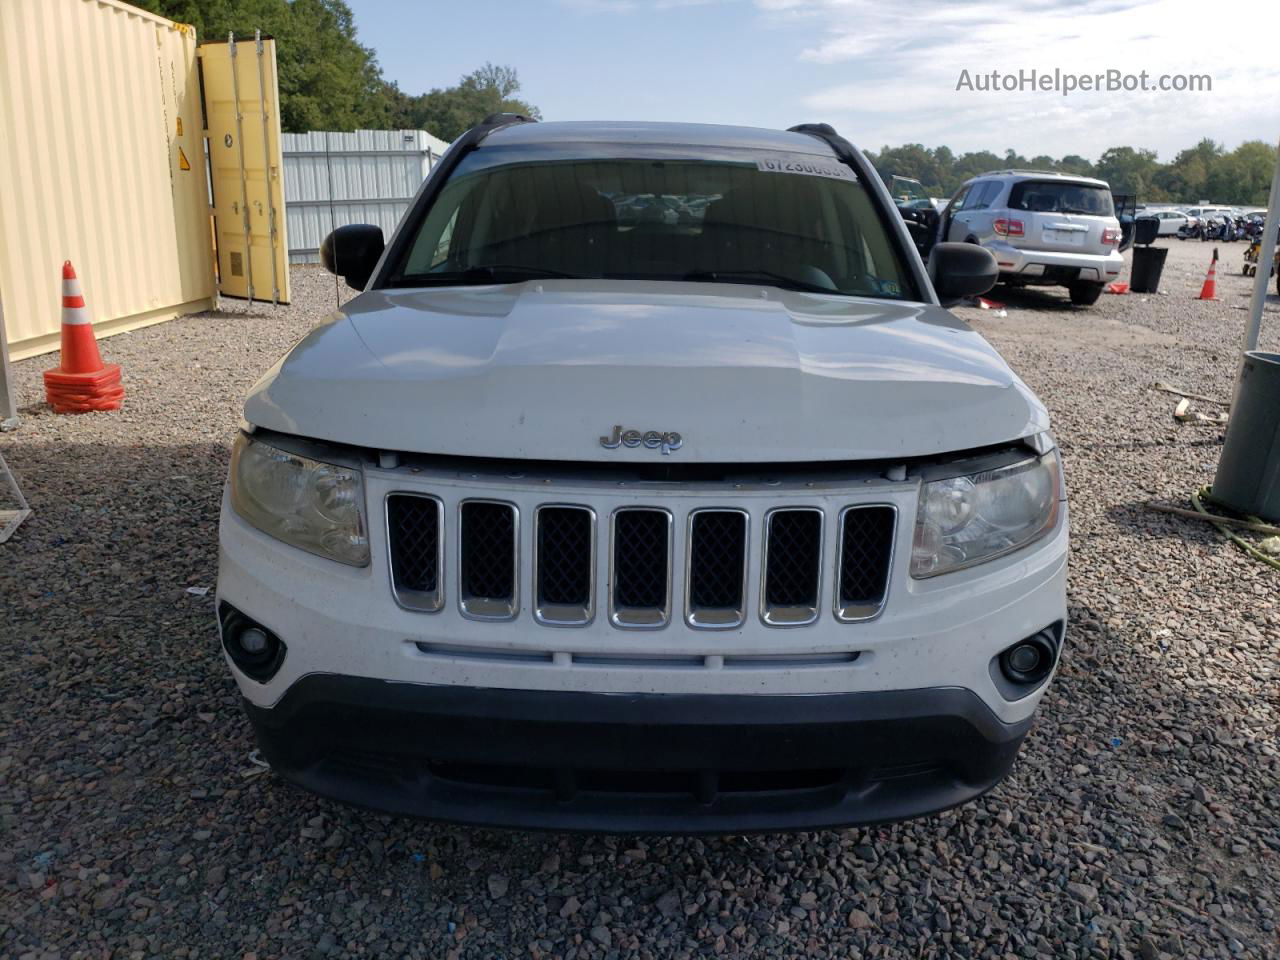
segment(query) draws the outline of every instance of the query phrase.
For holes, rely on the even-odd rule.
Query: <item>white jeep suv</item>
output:
[[[468,131],[436,166],[386,247],[378,227],[343,226],[324,242],[324,262],[364,292],[306,335],[248,395],[221,515],[218,605],[221,642],[264,755],[279,775],[321,795],[385,811],[480,824],[607,831],[685,832],[796,829],[914,817],[977,797],[1008,773],[1064,645],[1067,514],[1061,468],[1044,407],[981,337],[939,304],[988,290],[997,270],[988,252],[963,243],[937,246],[927,274],[882,182],[860,153],[825,124],[781,131],[703,125],[530,122],[504,114]],[[684,212],[676,219],[631,209],[647,199]]]
[[[980,244],[995,254],[1002,282],[1012,285],[1054,285],[1067,287],[1073,304],[1090,305],[1096,302],[1106,283],[1117,280],[1125,264],[1120,250],[1121,230],[1108,184],[1102,180],[1053,172],[1006,170],[980,175],[966,182],[950,201],[939,222],[939,240]]]

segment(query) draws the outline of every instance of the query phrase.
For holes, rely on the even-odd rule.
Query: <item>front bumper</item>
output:
[[[996,560],[927,580],[908,577],[912,524],[899,522],[889,597],[880,616],[866,622],[840,623],[828,612],[808,626],[779,630],[754,617],[734,630],[694,630],[678,616],[663,631],[620,631],[605,616],[573,629],[544,626],[533,619],[526,589],[514,622],[469,620],[452,602],[433,614],[400,608],[391,596],[388,557],[376,549],[368,568],[347,567],[282,544],[244,523],[224,499],[218,598],[283,639],[288,650],[274,673],[260,683],[230,664],[264,753],[280,775],[312,791],[358,805],[399,813],[480,824],[602,831],[698,832],[797,829],[901,819],[945,808],[980,795],[1006,775],[1048,681],[1021,696],[1005,696],[992,670],[993,657],[1018,641],[1066,619],[1067,504],[1054,530],[1037,543]],[[881,485],[864,495],[914,516],[917,482]],[[703,503],[690,495],[669,494],[664,502],[676,510],[674,555],[683,556],[683,513]],[[413,479],[366,473],[372,503]],[[834,526],[847,493],[806,492]],[[626,490],[592,496],[601,514],[650,494]],[[755,517],[793,491],[752,493],[746,505]],[[509,496],[527,516],[548,493],[515,487]],[[475,480],[431,483],[446,499],[475,490]],[[382,516],[370,511],[371,541],[386,542]],[[750,569],[761,569],[758,536],[751,538]],[[522,568],[533,566],[528,537],[522,541]]]
[[[829,615],[804,628],[771,629],[754,617],[735,631],[692,630],[679,620],[659,631],[618,631],[602,616],[586,627],[567,629],[542,626],[532,621],[526,590],[520,616],[513,622],[485,623],[468,619],[452,604],[435,614],[400,609],[391,597],[386,556],[376,550],[369,568],[350,568],[285,545],[250,527],[223,501],[218,597],[284,639],[288,655],[267,683],[255,682],[229,663],[243,695],[256,706],[270,708],[281,702],[292,686],[311,674],[326,673],[419,684],[560,692],[746,695],[819,695],[956,686],[973,691],[1005,723],[1015,723],[1033,714],[1042,690],[1010,702],[989,676],[989,661],[1007,646],[1065,618],[1068,530],[1065,502],[1057,529],[1038,543],[997,560],[928,580],[911,580],[906,571],[912,528],[901,522],[894,578],[883,614],[872,622],[838,623]],[[374,514],[371,537],[376,543],[386,536]],[[914,503],[903,499],[901,515],[914,515]],[[751,570],[760,569],[757,553],[752,553]]]
[[[1078,271],[1074,279],[1092,282],[1111,282],[1119,276],[1125,265],[1124,256],[1116,250],[1101,255],[1078,252],[1048,251],[1015,247],[1004,242],[993,242],[986,245],[996,258],[1002,279],[1035,284],[1058,284],[1065,272]]]
[[[1032,720],[1003,724],[973,692],[955,687],[813,696],[761,696],[596,694],[409,684],[315,673],[298,681],[272,710],[245,704],[263,753],[278,774],[302,787],[343,802],[399,814],[480,825],[613,832],[737,832],[815,828],[905,819],[948,808],[984,793],[1006,775]]]

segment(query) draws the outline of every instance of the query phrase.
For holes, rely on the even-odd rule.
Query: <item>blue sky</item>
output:
[[[1013,148],[1026,155],[1078,153],[1093,159],[1111,145],[1155,148],[1163,161],[1206,134],[1232,148],[1246,138],[1275,142],[1280,134],[1280,59],[1271,48],[1280,30],[1280,3],[1258,2],[1252,26],[1241,27],[1247,5],[1216,6],[1197,0],[1066,0],[880,3],[863,0],[350,0],[361,41],[376,49],[385,74],[411,93],[449,84],[487,60],[518,68],[525,96],[549,119],[622,119],[710,121],[781,127],[808,120],[828,120],[860,146],[872,149],[911,141],[959,150]],[[955,89],[963,69],[974,75],[994,69],[1010,72],[1032,68],[1090,74],[1112,68],[1128,72],[1210,74],[1211,93],[985,93]]]

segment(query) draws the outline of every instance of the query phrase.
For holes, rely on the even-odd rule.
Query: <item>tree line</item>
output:
[[[1248,141],[1230,151],[1209,138],[1177,153],[1169,163],[1161,163],[1154,150],[1121,146],[1109,148],[1094,162],[1076,154],[1055,158],[1043,154],[1027,158],[1010,148],[1002,157],[990,151],[969,152],[958,156],[945,146],[929,149],[917,143],[885,148],[868,156],[886,181],[894,175],[918,179],[931,195],[949,197],[969,178],[988,171],[1009,168],[1048,170],[1087,175],[1106,180],[1115,193],[1135,194],[1140,202],[1207,202],[1240,205],[1265,206],[1276,161],[1276,147],[1260,140]]]
[[[131,0],[136,5],[179,22],[192,24],[202,42],[227,38],[229,31],[244,39],[258,29],[276,38],[282,128],[286,131],[377,129],[423,129],[448,142],[491,113],[503,111],[541,117],[537,107],[517,97],[521,86],[515,69],[488,63],[461,78],[457,84],[413,95],[384,77],[373,50],[358,42],[353,14],[344,0]],[[918,143],[886,148],[868,155],[886,181],[893,174],[918,179],[932,195],[949,196],[969,177],[1000,168],[1035,168],[1095,176],[1107,180],[1115,192],[1136,194],[1140,202],[1198,202],[1265,205],[1275,158],[1275,148],[1261,141],[1249,141],[1230,151],[1207,138],[1164,163],[1159,162],[1155,151],[1125,146],[1108,148],[1095,162],[1079,155],[1026,157],[1010,149],[1002,156],[986,150],[955,155],[946,145],[929,149]]]
[[[358,42],[352,11],[343,0],[130,0],[135,5],[178,22],[194,25],[199,42],[223,40],[233,31],[239,40],[252,37],[255,29],[275,38],[282,129],[286,132],[369,129],[423,129],[448,142],[492,112],[515,112],[538,118],[538,108],[516,97],[521,85],[514,68],[487,64],[462,77],[456,85],[416,94],[407,93],[383,76],[374,51]]]

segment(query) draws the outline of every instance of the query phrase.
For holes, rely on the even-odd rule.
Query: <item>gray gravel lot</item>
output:
[[[128,399],[122,413],[61,418],[44,408],[39,376],[50,356],[15,364],[24,426],[0,441],[37,513],[0,553],[0,957],[478,957],[1093,957],[1268,957],[1280,955],[1276,910],[1280,878],[1280,575],[1248,559],[1209,527],[1140,509],[1149,497],[1179,502],[1213,477],[1221,431],[1176,425],[1171,414],[1176,398],[1147,389],[1155,379],[1226,397],[1234,381],[1248,285],[1238,274],[1243,244],[1224,245],[1219,303],[1195,302],[1211,245],[1173,242],[1162,296],[1104,296],[1093,310],[1070,308],[1062,292],[993,293],[1009,305],[1007,318],[970,308],[957,311],[988,336],[1051,408],[1069,474],[1074,544],[1069,651],[1011,778],[978,803],[905,825],[767,837],[646,838],[507,833],[425,824],[355,811],[298,792],[247,762],[253,742],[216,642],[211,591],[216,579],[216,518],[230,443],[248,385],[334,304],[332,279],[312,268],[295,270],[295,305],[196,316],[102,341],[104,357],[123,366]],[[1280,311],[1273,299],[1263,330],[1270,349],[1280,349]]]

